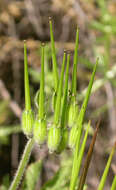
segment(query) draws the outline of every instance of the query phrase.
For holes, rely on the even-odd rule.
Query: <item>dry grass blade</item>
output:
[[[99,127],[100,123],[100,120],[99,120],[96,126],[96,129],[93,136],[89,149],[87,155],[84,166],[82,171],[82,175],[81,175],[79,183],[78,190],[83,190],[83,189],[85,182],[88,170],[92,156],[93,151],[96,139]]]

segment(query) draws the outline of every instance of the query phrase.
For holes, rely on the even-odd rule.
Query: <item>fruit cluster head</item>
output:
[[[59,153],[61,152],[69,145],[70,148],[74,148],[77,140],[81,136],[82,130],[82,125],[87,105],[90,95],[96,68],[98,61],[95,65],[90,82],[88,88],[82,107],[80,111],[79,110],[77,102],[76,90],[77,86],[77,74],[78,52],[78,38],[79,34],[77,29],[76,36],[76,41],[74,53],[73,65],[72,80],[71,84],[70,95],[69,94],[69,75],[70,53],[65,51],[64,51],[62,64],[61,69],[61,73],[59,77],[58,73],[58,69],[56,55],[54,39],[52,27],[52,22],[51,17],[49,21],[50,27],[51,49],[52,53],[53,75],[54,86],[53,99],[52,103],[53,105],[53,120],[51,125],[48,130],[45,110],[45,93],[44,86],[45,86],[44,82],[45,78],[44,67],[44,56],[45,44],[42,43],[41,48],[41,68],[40,83],[40,87],[38,95],[38,112],[34,116],[31,106],[31,102],[29,86],[28,68],[27,63],[27,53],[26,42],[24,42],[24,65],[25,87],[25,109],[22,115],[22,127],[23,131],[28,137],[32,137],[38,145],[42,145],[46,140],[47,142],[50,153],[55,151]]]

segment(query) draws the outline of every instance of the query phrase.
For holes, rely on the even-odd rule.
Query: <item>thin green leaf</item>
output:
[[[45,46],[44,42],[41,47],[42,54],[41,61],[41,72],[40,87],[39,100],[39,104],[38,117],[39,119],[43,119],[44,117],[44,113],[45,115],[44,110],[44,101],[45,97],[44,92],[44,44]]]
[[[87,106],[91,93],[93,83],[95,75],[96,69],[97,69],[98,61],[99,60],[97,57],[96,63],[94,67],[93,71],[89,84],[86,94],[85,98],[82,105],[81,109],[79,113],[79,115],[77,119],[77,126],[79,126],[78,139],[78,148],[80,144],[80,142],[82,131],[82,125],[84,118],[85,112],[87,108]]]
[[[112,150],[109,156],[106,166],[101,179],[98,187],[98,190],[103,190],[106,180],[108,173],[111,163],[112,159],[116,149],[116,141],[114,145],[112,148]]]
[[[76,185],[76,184],[80,170],[81,165],[84,152],[87,140],[89,128],[90,128],[90,123],[89,121],[84,137],[83,142],[80,149],[79,156],[78,155],[77,149],[75,147],[74,156],[73,165],[72,170],[72,174],[70,184],[70,190],[71,190],[75,189]]]
[[[100,122],[100,120],[97,124],[96,129],[92,138],[91,144],[90,144],[86,159],[84,165],[80,179],[78,187],[78,190],[83,190],[83,189],[85,182],[88,170],[92,156],[95,143],[98,131]]]
[[[25,84],[25,108],[26,110],[30,110],[31,108],[31,103],[30,94],[29,81],[28,72],[27,57],[27,52],[26,41],[24,41],[24,70]]]
[[[50,16],[49,18],[50,32],[51,43],[52,53],[53,68],[54,83],[56,84],[54,84],[55,92],[57,92],[58,86],[58,79],[59,81],[58,73],[57,64],[56,55],[55,46],[53,33],[52,24],[52,20]]]
[[[64,52],[63,61],[61,71],[61,75],[59,83],[58,91],[56,101],[55,111],[54,116],[54,123],[56,126],[59,122],[60,113],[61,109],[61,99],[62,95],[63,81],[65,67],[66,53],[67,52]]]
[[[115,174],[113,181],[111,188],[111,190],[116,190],[116,176]]]
[[[91,93],[91,91],[94,79],[96,70],[97,69],[98,61],[99,60],[97,57],[96,63],[94,67],[93,71],[89,84],[86,94],[85,98],[80,111],[77,121],[77,125],[79,123],[83,123],[83,121],[85,113],[87,106]]]

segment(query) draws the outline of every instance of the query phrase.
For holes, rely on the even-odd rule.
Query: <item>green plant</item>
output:
[[[9,190],[15,190],[18,186],[27,164],[33,147],[36,142],[40,146],[46,141],[48,145],[48,148],[51,153],[55,152],[60,153],[68,146],[71,148],[73,157],[72,155],[71,162],[69,159],[69,165],[63,165],[51,180],[50,180],[43,185],[42,190],[54,189],[55,190],[59,189],[66,190],[66,189],[75,190],[75,189],[82,190],[87,187],[85,182],[88,171],[96,138],[98,130],[100,123],[98,122],[97,126],[95,131],[89,148],[85,162],[81,175],[80,176],[80,171],[82,162],[87,139],[88,133],[90,126],[90,122],[89,122],[85,133],[83,138],[84,129],[83,125],[85,113],[87,109],[87,105],[90,97],[94,79],[99,59],[96,60],[92,74],[85,96],[81,109],[79,110],[77,103],[78,96],[76,91],[77,85],[77,71],[78,49],[78,38],[79,34],[78,29],[76,35],[76,41],[74,59],[73,66],[72,81],[71,85],[70,94],[68,93],[69,87],[69,75],[70,53],[64,52],[62,65],[61,70],[61,74],[59,78],[58,74],[58,70],[53,33],[52,28],[52,21],[50,17],[50,30],[52,53],[53,70],[54,88],[53,107],[54,111],[52,123],[49,129],[47,127],[47,119],[45,111],[44,72],[44,43],[41,47],[42,52],[41,59],[41,67],[40,86],[40,90],[37,95],[37,99],[38,111],[36,117],[31,108],[31,101],[29,87],[28,71],[27,62],[26,44],[24,41],[24,53],[25,87],[25,109],[22,115],[22,128],[24,133],[29,139],[26,146],[21,160],[16,174],[12,183]],[[41,161],[32,165],[30,169],[28,167],[26,174],[26,181],[23,185],[23,189],[30,188],[33,190],[35,188],[35,184],[37,180],[37,171],[40,175],[42,165]],[[115,144],[110,155],[99,186],[97,190],[103,190],[106,179],[111,162],[113,156],[116,148]],[[33,177],[33,183],[29,183],[29,179]],[[115,177],[112,186],[112,190],[115,186]],[[66,74],[65,69],[66,57],[67,59]],[[63,88],[63,81],[65,75],[64,91]],[[32,176],[30,170],[34,171]],[[24,186],[26,182],[27,187]],[[69,174],[72,172],[71,177]],[[69,125],[70,129],[67,129]],[[67,180],[65,179],[67,176]]]

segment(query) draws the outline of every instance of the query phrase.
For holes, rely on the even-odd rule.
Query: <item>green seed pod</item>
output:
[[[67,128],[63,129],[62,128],[62,133],[61,140],[56,152],[59,153],[60,153],[65,150],[66,146],[67,148],[68,140],[68,132]]]
[[[73,126],[75,122],[78,115],[78,110],[79,112],[78,107],[78,105],[74,102],[72,102],[72,103],[68,105],[68,126],[71,127]]]
[[[47,134],[46,120],[42,119],[44,120],[37,120],[37,118],[34,124],[34,128],[33,133],[35,142],[36,142],[40,145],[42,145],[45,141]]]
[[[61,139],[61,129],[59,128],[53,127],[49,129],[48,136],[48,146],[49,150],[51,153],[57,150],[59,144]]]
[[[75,125],[72,129],[71,127],[69,138],[69,143],[68,144],[71,149],[73,149],[75,147],[77,134],[78,134],[78,130],[76,126]]]
[[[34,112],[31,110],[24,110],[22,114],[22,128],[25,135],[30,136],[32,135],[34,120]]]

